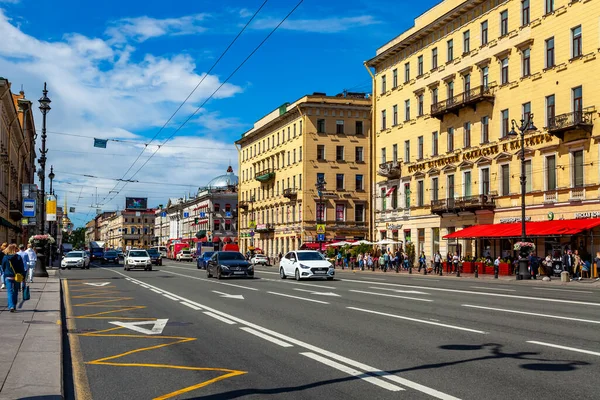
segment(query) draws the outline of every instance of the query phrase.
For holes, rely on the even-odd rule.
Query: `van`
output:
[[[150,247],[150,249],[154,249],[162,256],[160,257],[166,258],[167,256],[167,248],[164,246],[152,246],[154,247]]]

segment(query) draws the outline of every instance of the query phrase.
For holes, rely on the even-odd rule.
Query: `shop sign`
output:
[[[574,218],[577,219],[597,218],[600,218],[600,211],[594,211],[590,212],[579,212],[574,214]]]
[[[397,230],[395,231],[402,229],[403,224],[386,223],[386,229],[389,230]]]
[[[505,218],[500,218],[499,222],[502,223],[514,223],[521,222],[523,218],[519,217],[507,217]],[[525,220],[527,222],[531,221],[531,217],[526,215]]]

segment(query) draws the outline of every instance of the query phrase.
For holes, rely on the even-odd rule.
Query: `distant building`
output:
[[[100,240],[105,242],[106,248],[119,248],[123,249],[132,248],[147,248],[151,246],[155,232],[155,219],[156,209],[150,209],[141,211],[128,211],[128,210],[116,212],[102,220],[102,234]]]

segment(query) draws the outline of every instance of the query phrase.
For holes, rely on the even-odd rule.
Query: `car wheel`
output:
[[[327,277],[328,282],[329,281],[333,281],[334,278],[332,277]]]
[[[65,267],[60,267],[61,270],[65,270]]]
[[[206,268],[207,276],[208,278],[212,278],[212,274],[209,268],[208,267]]]
[[[280,278],[282,279],[286,279],[286,276],[283,268],[281,266],[280,269]]]
[[[71,268],[69,267],[66,268],[69,270],[71,270]]]
[[[152,265],[151,267],[150,265],[148,268],[148,271],[152,271],[153,269]]]
[[[295,279],[296,281],[300,281],[300,274],[298,269],[296,269],[295,274]]]
[[[160,261],[159,265],[162,266],[162,261]]]

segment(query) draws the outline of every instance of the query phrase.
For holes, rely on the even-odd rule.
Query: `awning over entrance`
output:
[[[319,250],[321,243],[315,242],[306,242],[301,245],[300,250]],[[322,244],[322,248],[325,249],[327,243],[323,242]]]
[[[561,220],[552,221],[526,222],[526,237],[561,236],[565,236],[577,234],[585,230],[591,229],[600,226],[600,218],[595,218],[591,219]],[[444,236],[443,239],[463,239],[486,238],[492,239],[497,238],[517,238],[521,237],[521,223],[511,223],[509,224],[492,224],[472,226],[464,229]]]

